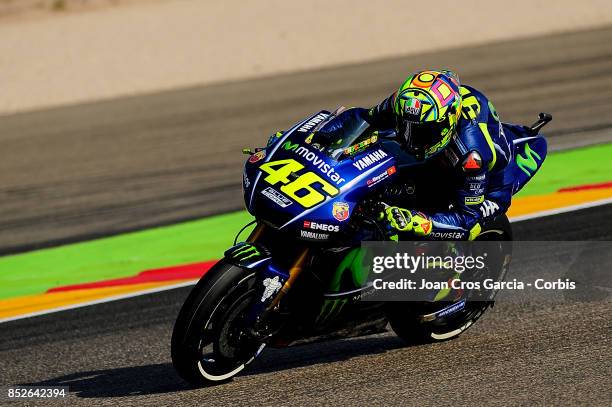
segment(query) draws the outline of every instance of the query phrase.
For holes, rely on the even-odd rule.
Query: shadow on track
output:
[[[68,386],[71,394],[84,398],[97,398],[130,396],[176,392],[190,389],[189,385],[180,379],[175,372],[171,363],[156,364],[90,371],[79,372],[39,382],[23,384],[27,386]]]
[[[193,388],[182,380],[175,372],[171,363],[160,363],[156,364],[79,372],[39,382],[20,384],[26,386],[68,386],[70,393],[82,398],[104,398],[158,394],[185,391]],[[244,373],[238,376],[249,376],[276,371],[327,363],[332,363],[345,360],[367,354],[382,353],[405,346],[401,340],[394,336],[376,336],[332,341],[281,349],[271,349],[266,352]]]

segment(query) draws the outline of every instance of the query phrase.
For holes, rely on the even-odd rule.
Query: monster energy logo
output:
[[[253,257],[261,255],[260,254],[260,253],[256,247],[251,245],[244,245],[244,246],[238,249],[231,254],[232,257],[238,260],[239,260],[243,261]]]
[[[328,287],[330,292],[339,293],[341,290],[342,281],[345,273],[350,272],[352,276],[353,288],[363,287],[366,285],[369,268],[365,250],[356,248],[349,251],[337,267]],[[345,305],[350,301],[347,297],[342,299],[326,299],[322,306],[316,321],[317,324],[330,321],[341,313]]]
[[[289,141],[286,141],[282,146],[282,148],[288,151],[295,151],[299,145],[298,143],[293,144]]]
[[[530,147],[528,143],[525,143],[524,153],[525,155],[524,157],[518,153],[516,158],[516,162],[519,168],[529,176],[532,176],[538,168],[538,163],[534,157],[541,161],[541,157],[534,151]]]
[[[332,319],[339,314],[347,303],[349,299],[326,299],[324,303],[316,320],[316,324],[322,324]]]

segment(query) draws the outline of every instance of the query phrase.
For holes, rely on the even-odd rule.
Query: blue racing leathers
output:
[[[431,182],[426,189],[433,191],[437,188],[448,188],[450,205],[437,210],[410,208],[417,222],[425,222],[423,227],[415,227],[416,234],[429,239],[441,240],[452,239],[462,240],[475,237],[479,233],[482,222],[505,212],[511,204],[513,177],[508,165],[513,159],[512,139],[507,139],[497,113],[491,102],[479,91],[469,86],[461,86],[460,91],[462,98],[461,116],[457,124],[457,131],[450,143],[438,156],[431,158],[429,168],[423,177],[425,182]],[[382,129],[391,129],[397,127],[393,109],[395,93],[368,111],[369,120],[373,126]],[[437,192],[431,192],[430,196],[436,196]]]

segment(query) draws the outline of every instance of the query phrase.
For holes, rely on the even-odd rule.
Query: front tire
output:
[[[191,292],[180,311],[173,331],[171,343],[171,352],[173,364],[178,374],[190,384],[197,386],[228,381],[245,368],[264,348],[265,344],[254,340],[248,333],[244,323],[244,317],[255,296],[255,273],[241,268],[221,260],[203,276]]]
[[[494,301],[467,301],[462,304],[458,300],[455,304],[447,302],[421,304],[418,308],[415,303],[390,304],[387,314],[392,330],[407,343],[413,345],[445,341],[458,337],[469,328],[485,313],[487,309],[493,306]],[[488,223],[475,240],[480,241],[512,241],[512,236],[511,226],[505,214]],[[454,306],[462,310],[453,313],[447,317],[436,317],[445,309],[450,309]],[[505,272],[509,259],[505,259],[501,273]],[[499,250],[504,250],[501,244]]]

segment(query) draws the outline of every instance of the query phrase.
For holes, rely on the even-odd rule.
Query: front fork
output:
[[[308,248],[304,248],[293,264],[289,271],[289,275],[277,294],[274,297],[266,309],[266,312],[270,312],[278,305],[280,301],[289,291],[296,279],[301,274],[304,269],[304,265],[308,256],[309,250]]]
[[[226,254],[231,251],[241,253],[255,252],[264,254],[259,257],[250,257],[249,264],[243,263],[237,265],[247,268],[257,268],[256,291],[256,297],[247,315],[246,324],[252,327],[251,334],[264,339],[277,331],[268,327],[270,318],[279,307],[282,299],[288,293],[295,282],[304,269],[309,253],[309,248],[302,249],[289,269],[288,273],[275,267],[272,257],[261,249],[259,243],[265,233],[267,227],[260,223],[247,238],[246,243],[242,243],[229,250]]]

